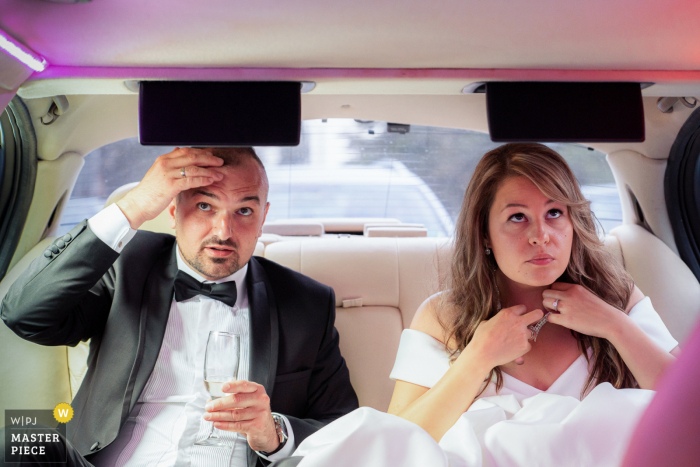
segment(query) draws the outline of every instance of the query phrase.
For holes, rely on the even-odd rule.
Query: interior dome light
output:
[[[1,31],[0,32],[0,48],[10,55],[36,72],[44,71],[48,65],[45,59],[19,43]]]

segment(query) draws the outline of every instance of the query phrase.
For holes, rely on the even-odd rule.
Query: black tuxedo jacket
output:
[[[2,303],[1,315],[6,324],[20,337],[42,345],[77,345],[80,341],[91,339],[87,373],[73,402],[74,416],[68,427],[68,438],[82,455],[95,454],[113,442],[139,397],[154,367],[162,342],[173,296],[173,282],[177,271],[175,238],[169,235],[139,231],[120,254],[97,238],[84,221],[33,262],[11,287]],[[247,281],[250,315],[250,380],[263,385],[271,400],[272,411],[284,414],[290,420],[297,443],[326,424],[358,407],[358,400],[350,384],[348,370],[338,348],[339,337],[334,327],[335,301],[332,289],[307,277],[262,258],[252,257],[249,262]],[[248,465],[255,465],[259,457],[249,449]]]

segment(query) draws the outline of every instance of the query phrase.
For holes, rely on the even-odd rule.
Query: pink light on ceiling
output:
[[[48,65],[45,59],[26,47],[16,41],[2,31],[0,29],[0,48],[10,55],[15,58],[28,67],[37,72],[41,72],[45,70]]]

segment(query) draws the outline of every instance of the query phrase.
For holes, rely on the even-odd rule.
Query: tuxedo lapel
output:
[[[177,244],[174,243],[169,253],[165,254],[153,265],[146,282],[141,309],[138,353],[135,363],[136,377],[130,379],[130,385],[128,389],[131,393],[129,411],[132,409],[145,386],[154,368],[162,344],[172,302],[174,278],[178,270],[176,256]]]
[[[276,373],[279,337],[277,306],[266,273],[254,257],[250,257],[247,281],[250,319],[250,380],[264,386],[267,394],[272,395]]]
[[[254,382],[263,385],[268,396],[272,396],[276,372],[279,340],[278,317],[276,304],[267,275],[262,267],[255,258],[251,256],[246,279],[249,305],[250,327],[249,333],[250,339],[250,346],[249,379]],[[247,461],[248,467],[256,466],[259,457],[248,445],[247,454]]]

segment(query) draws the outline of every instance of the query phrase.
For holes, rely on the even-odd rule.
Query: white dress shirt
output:
[[[217,429],[217,435],[233,449],[193,445],[208,436],[212,423],[203,419],[204,407],[210,396],[205,389],[203,375],[204,357],[209,331],[217,330],[241,335],[241,350],[238,379],[245,380],[249,378],[250,330],[248,300],[246,282],[247,264],[231,276],[211,282],[190,268],[182,258],[178,248],[177,257],[178,268],[201,282],[221,283],[234,280],[237,287],[237,303],[232,307],[206,296],[198,295],[182,302],[172,301],[162,345],[154,368],[137,402],[114,443],[125,447],[111,454],[109,464],[116,467],[167,466],[245,467],[247,463],[246,436]],[[136,234],[121,211],[114,203],[89,219],[88,224],[95,235],[119,253]],[[267,457],[259,455],[272,461],[288,457],[295,449],[292,427],[284,416],[289,438],[283,449]]]

